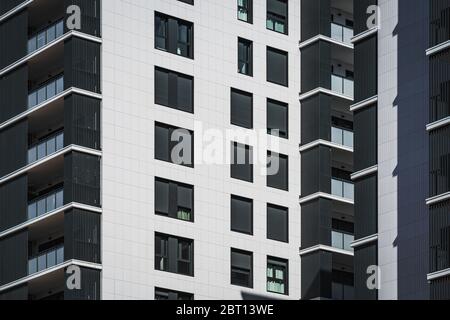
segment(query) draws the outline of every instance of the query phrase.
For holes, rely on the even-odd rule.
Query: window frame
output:
[[[233,179],[250,183],[254,183],[254,173],[253,152],[253,147],[249,145],[246,145],[233,141],[231,143],[232,152],[231,153],[232,159],[230,167],[230,177]],[[250,167],[250,176],[251,176],[249,180],[240,178],[233,175],[234,170],[232,166],[238,166],[238,165],[242,166],[243,165],[249,165]],[[236,152],[239,146],[243,146],[246,152],[248,151],[250,164],[234,164],[234,159],[236,158],[237,160],[237,154]]]
[[[269,135],[273,135],[269,130],[271,131],[277,129],[270,129],[269,126],[269,118],[270,120],[269,113],[269,104],[277,105],[283,107],[285,107],[286,111],[286,130],[285,135],[281,135],[281,130],[280,133],[279,138],[285,139],[288,140],[289,138],[289,104],[287,103],[276,100],[269,98],[267,98],[266,111],[266,121],[267,131]]]
[[[266,273],[266,291],[270,293],[275,294],[287,296],[289,296],[289,260],[287,259],[280,258],[271,256],[267,256]],[[277,265],[280,267],[284,267],[285,269],[284,280],[285,292],[283,293],[272,291],[270,291],[268,287],[269,279],[273,279],[276,283],[276,277],[269,277],[268,273],[269,267],[269,265]]]
[[[238,37],[238,59],[237,57],[238,65],[238,74],[245,75],[243,76],[253,77],[253,41],[240,37]],[[241,49],[241,44],[246,48],[247,60],[248,61],[241,60],[240,55],[241,57],[240,47]],[[241,72],[240,67],[241,63],[242,63],[247,66],[247,73]]]
[[[239,89],[233,88],[231,88],[230,93],[230,122],[232,125],[251,130],[254,128],[254,100],[253,93],[247,92]],[[244,96],[248,98],[250,98],[251,103],[250,108],[251,108],[250,113],[250,126],[243,125],[242,123],[238,123],[235,121],[233,116],[234,114],[233,110],[239,106],[234,106],[233,101],[233,96],[234,94]]]
[[[230,283],[231,285],[241,287],[253,289],[254,287],[254,278],[253,280],[254,272],[254,253],[249,251],[233,248],[231,248],[230,253]],[[233,272],[237,273],[236,272],[237,268],[237,271],[243,273],[247,272],[248,271],[240,267],[233,267],[233,253],[241,254],[242,255],[246,255],[250,257],[250,269],[248,270],[249,284],[248,286],[247,286],[240,284],[233,283]],[[235,271],[232,270],[234,269]]]
[[[193,185],[188,184],[162,178],[155,176],[155,187],[154,196],[155,194],[154,203],[154,209],[155,215],[161,216],[180,221],[195,223],[195,201],[194,203],[195,195],[195,189]],[[180,207],[178,201],[178,188],[181,187],[188,189],[191,189],[192,194],[191,199],[192,208],[190,208],[190,213],[191,217],[190,220],[186,220],[178,218],[178,210]],[[168,213],[159,212],[156,207],[157,195],[156,196],[157,190],[157,183],[162,183],[167,184],[169,189],[168,192],[169,200],[168,198],[169,204]],[[171,212],[170,199],[173,199],[175,197],[177,202],[175,203],[177,212]],[[170,195],[172,190],[171,185],[176,189],[176,196]]]
[[[268,151],[267,154],[267,166],[269,166],[269,162],[270,158],[274,156],[278,156],[280,160],[281,159],[285,159],[286,161],[286,188],[281,188],[269,183],[269,179],[275,175],[271,176],[267,175],[266,183],[267,187],[272,188],[274,189],[288,192],[289,190],[289,156],[287,155],[281,154],[276,152]]]
[[[266,29],[275,32],[279,34],[288,35],[289,35],[289,1],[287,0],[267,0],[266,3]],[[284,17],[278,14],[271,11],[269,11],[269,1],[275,1],[282,2],[286,4],[286,16]],[[276,30],[275,27],[275,22],[274,24],[274,28],[272,29],[271,30],[268,26],[268,22],[269,20],[274,21],[280,21],[284,22],[285,32],[281,32]],[[269,19],[269,16],[273,18],[274,19]]]
[[[246,7],[239,5],[239,0],[237,0],[237,17],[238,21],[241,21],[246,23],[253,24],[253,0],[246,0],[248,5]],[[239,16],[240,8],[244,8],[245,11],[246,9],[247,15],[247,20],[240,19]]]
[[[232,194],[230,198],[230,231],[238,233],[253,236],[254,234],[254,203],[253,199],[243,197],[235,195]],[[239,230],[235,228],[233,228],[233,200],[241,201],[250,204],[250,228],[251,230],[247,232],[248,231]]]
[[[266,51],[266,80],[267,82],[282,86],[288,88],[289,86],[289,52],[278,49],[273,47],[267,46]],[[269,52],[273,52],[285,56],[286,60],[285,72],[286,76],[286,83],[284,83],[272,80],[269,79]]]
[[[182,276],[194,277],[194,257],[195,259],[194,250],[194,240],[162,233],[158,232],[155,232],[154,237],[155,241],[154,264],[154,270],[158,271],[181,275]],[[189,272],[188,274],[180,272],[179,263],[180,262],[179,255],[179,247],[181,242],[185,242],[189,244],[189,253],[190,257],[189,262]],[[159,269],[158,264],[159,259],[160,255],[157,255],[157,238],[162,239],[166,245],[167,258],[166,263],[167,267],[164,268],[164,270]],[[176,247],[171,245],[171,239],[176,241]],[[176,261],[170,261],[170,256],[176,256]],[[176,265],[176,270],[172,270],[171,266],[173,266]],[[177,251],[176,253],[172,252],[172,249],[176,249]]]
[[[165,123],[155,121],[154,128],[154,159],[160,161],[189,168],[194,168],[194,132],[190,130],[183,128],[176,127]],[[157,138],[156,131],[158,127],[163,128],[168,130],[169,141],[167,141],[168,145],[169,153],[169,157],[170,159],[170,154],[173,149],[179,142],[171,141],[170,138],[172,132],[179,129],[184,130],[185,130],[190,133],[191,141],[191,164],[178,164],[174,163],[172,159],[167,160],[165,159],[161,159],[157,157],[156,146],[156,140]]]
[[[277,205],[271,203],[267,203],[266,206],[266,236],[268,240],[275,241],[283,243],[289,243],[289,209],[290,208]],[[275,239],[270,233],[269,235],[269,226],[274,225],[271,223],[269,223],[269,210],[270,208],[276,210],[283,211],[286,215],[286,224],[287,225],[283,226],[285,230],[285,236],[286,240]]]

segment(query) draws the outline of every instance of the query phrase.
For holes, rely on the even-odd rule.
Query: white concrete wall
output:
[[[102,130],[103,146],[102,183],[103,207],[102,238],[103,250],[102,299],[153,299],[155,286],[194,293],[196,299],[240,299],[242,291],[258,294],[266,294],[266,255],[289,259],[289,298],[300,299],[300,263],[299,258],[300,232],[300,210],[298,202],[300,191],[300,165],[298,148],[300,141],[300,111],[298,98],[300,75],[298,41],[300,37],[300,1],[290,1],[288,37],[266,29],[266,1],[254,0],[254,25],[238,21],[236,1],[210,0],[195,0],[195,7],[175,0],[103,0],[102,16],[103,36],[102,54],[103,100]],[[266,97],[289,103],[289,140],[281,140],[280,152],[289,155],[289,192],[266,188],[266,178],[255,168],[255,178],[252,184],[231,179],[229,165],[198,165],[191,169],[154,160],[154,122],[158,121],[194,130],[194,121],[202,121],[203,127],[223,130],[233,128],[230,124],[230,86],[254,93],[254,130],[266,130]],[[188,223],[154,215],[154,175],[160,177],[195,185],[195,223]],[[189,114],[154,104],[154,65],[192,75],[195,79],[195,114]],[[154,270],[154,231],[195,239],[195,277],[187,277]],[[195,33],[195,61],[154,49],[154,10],[193,22]],[[254,237],[230,232],[230,197],[231,193],[254,199]],[[254,251],[254,290],[230,285],[230,247]],[[289,244],[266,240],[266,202],[289,207]],[[266,82],[266,45],[289,52],[289,89]],[[254,44],[254,78],[237,74],[237,36],[252,40]],[[195,141],[200,141],[201,137],[196,131]],[[224,145],[228,148],[231,142],[224,139]],[[281,296],[267,294],[275,298]]]

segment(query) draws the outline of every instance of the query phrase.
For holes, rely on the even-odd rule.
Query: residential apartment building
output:
[[[145,0],[6,0],[0,2],[0,300],[91,299],[173,299],[177,300],[228,299],[416,299],[430,296],[436,298],[448,298],[448,247],[446,241],[446,168],[448,153],[445,89],[446,74],[440,71],[445,60],[448,21],[442,13],[449,9],[448,1],[431,1],[430,25],[437,28],[428,46],[429,1],[419,0]],[[437,79],[428,91],[428,59],[424,50],[430,47],[430,79]],[[373,272],[380,277],[375,289],[367,285]],[[428,100],[433,113],[428,122]],[[427,123],[432,141],[428,145]],[[431,195],[427,191],[430,173]],[[428,219],[431,226],[428,246]]]

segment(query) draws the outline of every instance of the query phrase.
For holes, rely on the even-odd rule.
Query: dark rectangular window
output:
[[[160,288],[155,288],[155,300],[184,300],[188,301],[190,300],[194,300],[194,295],[190,293],[183,292],[172,290]]]
[[[287,191],[289,190],[288,167],[288,156],[275,153],[271,152],[268,152],[268,156],[267,179],[267,186],[278,189]]]
[[[244,21],[245,22],[252,23],[253,21],[253,0],[237,0],[238,8],[238,20]]]
[[[253,160],[252,147],[238,143],[234,142],[232,144],[232,149],[231,178],[237,179],[249,182],[253,182]]]
[[[267,81],[284,86],[288,87],[288,53],[274,48],[267,47]]]
[[[289,212],[288,208],[286,208],[270,204],[267,204],[267,239],[288,243],[289,242],[288,221]]]
[[[237,232],[243,233],[251,235],[253,234],[253,200],[232,195],[231,198],[231,230]]]
[[[288,34],[288,0],[267,0],[267,29],[275,31],[284,34]]]
[[[271,257],[268,257],[267,262],[267,291],[273,293],[288,295],[288,260]]]
[[[159,13],[155,13],[155,48],[169,52],[174,54],[193,59],[193,23]]]
[[[235,89],[231,88],[231,124],[249,129],[253,129],[253,95],[250,93]]]
[[[253,45],[252,41],[241,38],[238,38],[238,72],[245,75],[252,76],[253,76]]]
[[[193,108],[194,102],[194,80],[192,76],[185,75],[180,73],[157,67],[155,67],[155,104],[161,105],[187,112],[192,113],[194,112]]]
[[[235,249],[231,249],[231,284],[244,287],[253,288],[253,253],[245,251]]]
[[[156,270],[174,273],[190,276],[194,276],[194,270],[193,266],[194,262],[194,244],[193,240],[157,233],[155,233],[155,270]]]
[[[155,125],[155,159],[189,167],[194,167],[194,163],[193,146],[194,140],[193,132],[186,129],[179,128],[156,122]]]
[[[193,186],[159,178],[155,178],[155,213],[158,215],[162,215],[180,220],[194,222],[194,190]]]
[[[278,136],[282,138],[288,138],[288,104],[280,102],[271,99],[267,99],[267,128],[268,134],[276,134],[278,129]]]
[[[178,1],[186,3],[192,5],[194,5],[194,0],[178,0]]]

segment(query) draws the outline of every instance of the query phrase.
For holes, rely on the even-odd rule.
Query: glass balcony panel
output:
[[[28,205],[28,220],[31,220],[37,217],[37,203],[32,203]]]
[[[332,195],[338,196],[339,197],[343,197],[343,185],[341,181],[334,179],[332,179]]]
[[[64,247],[60,246],[59,248],[54,248],[48,251],[42,253],[36,257],[30,258],[28,261],[28,271],[30,275],[35,273],[40,272],[60,264],[64,262]]]
[[[55,29],[56,27],[56,38],[57,38],[63,35],[64,33],[64,25],[63,21],[61,21],[57,23]]]
[[[351,41],[354,35],[354,33],[353,29],[345,27],[343,27],[343,42],[349,44],[351,44]]]
[[[31,53],[39,49],[63,35],[64,31],[64,24],[62,20],[56,24],[52,25],[46,29],[42,31],[37,35],[29,39],[28,44],[28,53]]]
[[[343,194],[344,198],[354,200],[354,185],[351,183],[344,182],[343,184],[343,188],[344,192]]]
[[[47,154],[46,149],[46,145],[44,142],[43,144],[39,144],[37,147],[37,156],[38,160],[44,158],[46,155]]]
[[[352,249],[351,245],[354,240],[354,235],[346,234],[344,234],[343,237],[343,249],[347,251],[352,251],[353,253],[353,247]]]
[[[37,105],[37,92],[31,92],[33,93],[29,94],[28,101],[28,107],[31,108]]]
[[[46,87],[42,87],[44,88],[40,88],[37,92],[37,103],[38,105],[45,101],[46,99]]]
[[[34,259],[30,259],[28,263],[28,274],[30,275],[36,273],[38,269],[37,264],[38,264],[37,259],[38,258],[32,258]]]
[[[37,50],[37,39],[38,38],[34,37],[30,39],[29,38],[28,45],[28,53],[31,53]]]
[[[59,78],[56,82],[56,94],[58,94],[62,92],[63,90],[64,92],[64,78],[63,77]]]
[[[60,150],[64,148],[64,134],[63,133],[59,134],[56,138],[56,150]]]
[[[52,26],[48,29],[47,30],[47,43],[51,42],[51,41],[55,40],[56,36],[56,28],[54,25]]]
[[[57,249],[56,254],[56,263],[57,265],[63,263],[64,261],[64,247],[59,247],[61,248]]]
[[[344,130],[343,131],[343,145],[353,148],[354,146],[354,133],[350,131]]]
[[[56,251],[51,251],[47,253],[47,268],[50,268],[56,265]]]
[[[46,145],[46,150],[48,156],[56,151],[56,138],[51,138],[53,139],[47,140]]]
[[[45,31],[40,33],[37,36],[37,49],[41,48],[42,47],[46,44],[46,33]]]
[[[40,216],[44,214],[45,212],[46,214],[46,199],[44,198],[45,199],[40,199],[37,203],[37,215]]]
[[[343,38],[343,30],[342,26],[338,25],[339,24],[332,23],[331,26],[331,38],[335,40],[340,41],[342,42]]]
[[[333,127],[331,128],[332,138],[332,142],[341,145],[343,145],[342,129],[337,128]]]
[[[28,164],[32,163],[36,161],[37,161],[37,147],[33,147],[29,149],[28,154]]]
[[[334,92],[338,92],[336,93],[342,94],[343,92],[343,86],[342,77],[336,76],[337,75],[332,75],[331,78],[331,90]]]
[[[37,200],[30,202],[28,206],[28,215],[29,219],[33,219],[47,213],[57,209],[63,206],[63,189],[51,193]]]
[[[45,270],[47,267],[47,255],[45,254],[41,254],[43,255],[38,256],[37,261],[38,259],[38,272]]]
[[[47,196],[47,203],[46,212],[50,212],[54,210],[55,210],[56,206],[56,195],[54,194]]]
[[[343,249],[343,234],[336,231],[332,231],[332,247],[340,249]]]
[[[56,94],[56,83],[54,82],[52,82],[48,84],[46,90],[47,88],[47,99],[49,99],[55,96]]]
[[[55,199],[56,204],[56,208],[59,208],[63,206],[64,205],[63,194],[64,194],[63,190],[61,190],[56,193],[56,201]]]
[[[343,78],[343,88],[344,86],[343,94],[349,97],[353,98],[354,96],[354,81],[350,79],[347,79]]]

